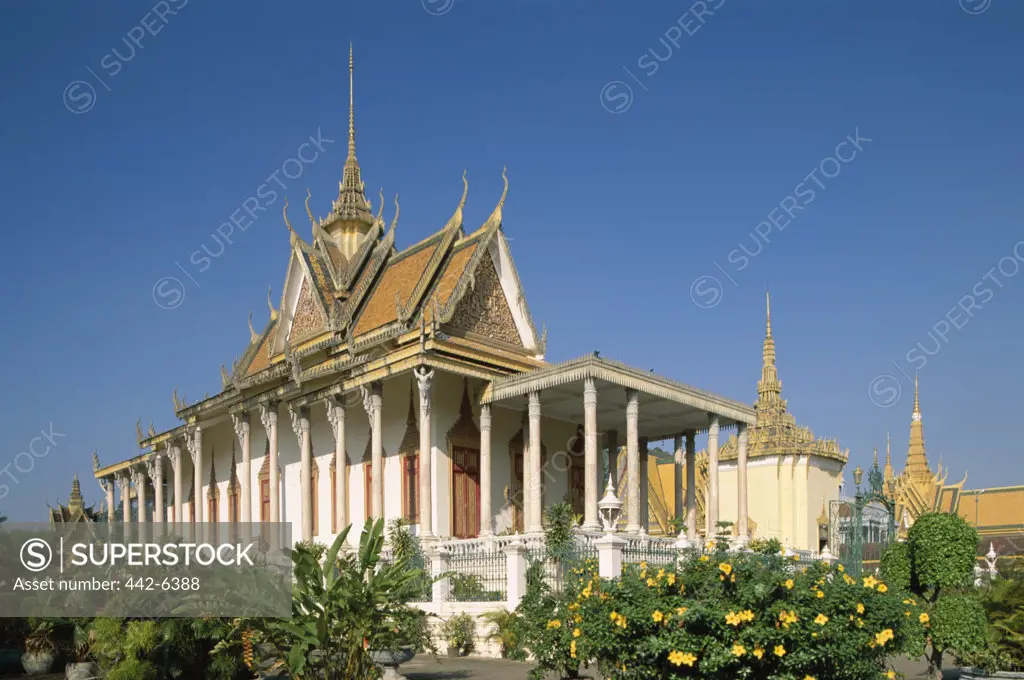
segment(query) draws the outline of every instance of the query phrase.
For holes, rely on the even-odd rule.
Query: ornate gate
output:
[[[829,549],[853,576],[858,577],[866,571],[872,574],[880,563],[881,557],[885,550],[896,538],[895,513],[894,502],[885,494],[883,476],[876,459],[868,479],[868,488],[862,491],[861,486],[863,472],[859,466],[853,472],[856,489],[854,500],[837,500],[831,502],[829,516]]]

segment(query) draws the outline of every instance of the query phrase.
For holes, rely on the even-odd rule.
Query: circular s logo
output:
[[[51,563],[53,559],[52,547],[44,540],[39,538],[33,538],[26,541],[23,545],[20,552],[20,558],[23,565],[28,571],[36,573],[45,570]]]

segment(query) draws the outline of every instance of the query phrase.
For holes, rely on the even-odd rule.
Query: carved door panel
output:
[[[478,449],[456,446],[452,450],[452,475],[453,533],[456,538],[470,538],[478,536],[480,515],[479,494],[479,465],[480,453]]]

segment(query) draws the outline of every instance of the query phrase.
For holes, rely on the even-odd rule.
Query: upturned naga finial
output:
[[[278,316],[278,311],[274,307],[271,296],[272,296],[272,287],[268,286],[268,293],[267,300],[270,313],[270,317],[271,321],[277,320]]]
[[[232,378],[230,373],[226,369],[225,365],[222,363],[221,368],[222,388],[227,388],[231,384]]]
[[[252,322],[253,313],[250,311],[248,318],[248,327],[250,331],[250,343],[254,343],[258,340],[259,336],[254,329]]]
[[[379,194],[379,205],[378,212],[375,219],[377,223],[383,224],[383,219],[382,221],[383,213],[383,207],[384,199],[383,188],[381,187]]]
[[[156,435],[154,424],[151,422],[148,429],[148,436],[152,437]]]
[[[307,196],[305,202],[305,208],[309,219],[313,228],[320,226],[318,222],[314,217],[312,213],[309,205],[311,197],[311,193],[308,187],[307,189]]]
[[[462,224],[463,210],[468,193],[468,183],[466,175],[466,170],[464,170],[462,177],[464,188],[460,201],[455,211],[445,227],[445,229],[458,229]]]
[[[141,426],[142,422],[141,417],[136,421],[136,426],[137,440],[140,441],[144,439],[143,432]]]
[[[392,221],[389,227],[389,231],[392,232],[394,231],[397,225],[398,220],[400,211],[399,200],[399,196],[397,192],[394,201],[396,210]]]
[[[92,456],[93,460],[94,470],[98,470],[101,467],[98,455],[98,451],[94,449]]]
[[[485,228],[492,229],[500,227],[502,223],[503,215],[503,206],[506,199],[509,185],[506,173],[507,171],[507,166],[503,168],[502,175],[504,183],[503,192],[495,208],[485,224]]]
[[[283,215],[284,221],[290,233],[290,240],[293,247],[297,242],[299,237],[290,223],[287,213],[289,203],[286,195],[285,197],[283,208]]]

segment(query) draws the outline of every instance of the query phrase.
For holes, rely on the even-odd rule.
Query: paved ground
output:
[[[427,655],[421,655],[400,667],[400,672],[410,680],[455,680],[481,678],[489,680],[525,680],[532,665],[510,661],[469,657],[467,658],[431,657]],[[893,662],[897,670],[905,674],[908,679],[927,678],[927,664],[922,661],[910,661],[903,659],[898,659]],[[958,674],[953,670],[945,672],[944,680],[957,680]]]
[[[420,655],[401,667],[400,671],[410,680],[455,680],[485,678],[489,680],[525,680],[532,665],[517,662],[494,659],[476,658],[452,658],[441,656],[435,658],[427,655]],[[899,659],[894,662],[896,669],[906,674],[907,678],[913,680],[926,677],[927,664]],[[36,680],[63,680],[64,676],[62,672],[58,675],[36,676]],[[958,674],[954,671],[947,671],[944,680],[957,680]]]

